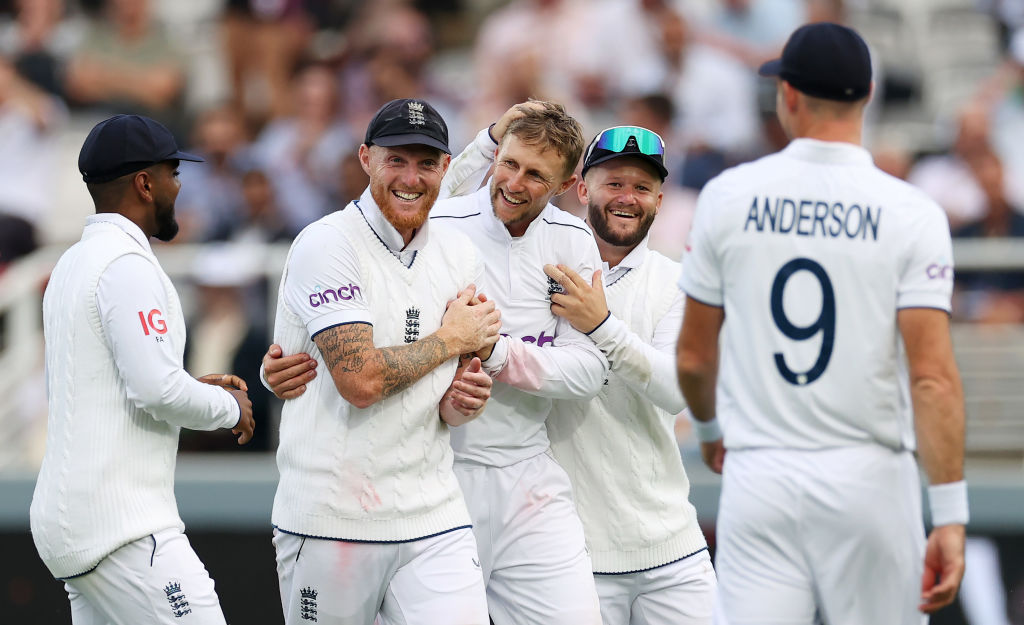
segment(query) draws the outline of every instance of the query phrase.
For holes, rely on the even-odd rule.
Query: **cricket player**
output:
[[[451,444],[455,451],[455,471],[469,507],[487,589],[488,608],[495,623],[590,625],[600,623],[600,610],[581,524],[573,502],[571,485],[565,471],[551,458],[545,423],[554,399],[590,399],[600,390],[607,372],[607,361],[590,339],[551,312],[551,295],[562,288],[544,273],[545,264],[561,264],[589,277],[600,267],[600,257],[591,233],[583,221],[551,205],[550,200],[575,185],[574,169],[584,148],[581,127],[560,105],[537,101],[508,113],[495,127],[494,138],[485,128],[455,161],[460,171],[443,181],[442,195],[471,194],[438,202],[431,213],[430,227],[449,225],[468,235],[483,255],[488,298],[502,311],[502,337],[491,347],[479,351],[484,370],[496,379],[491,396],[480,418],[452,430]],[[279,348],[273,345],[264,360],[268,385],[281,397],[295,397],[318,379],[297,350],[282,346],[289,357],[277,359]],[[476,191],[492,159],[496,165],[490,182]]]
[[[689,485],[674,434],[675,416],[686,407],[676,379],[674,353],[683,314],[683,296],[675,285],[681,265],[648,248],[648,233],[662,201],[661,187],[667,173],[664,162],[665,144],[657,134],[645,128],[626,126],[606,129],[596,136],[586,151],[578,197],[588,208],[588,218],[605,267],[588,280],[566,267],[546,267],[546,271],[564,287],[565,293],[552,295],[552,311],[589,336],[609,361],[611,370],[599,395],[590,401],[558,401],[547,423],[555,458],[569,475],[590,552],[604,625],[709,625],[717,582],[694,508],[688,501]]]
[[[179,189],[177,162],[203,160],[178,149],[169,130],[149,118],[120,114],[97,124],[86,138],[79,155],[79,167],[95,205],[96,214],[87,218],[81,241],[62,254],[44,293],[43,312],[49,413],[46,450],[30,508],[31,532],[38,552],[51,573],[66,584],[74,625],[126,625],[142,623],[223,625],[225,621],[212,580],[190,545],[174,499],[173,480],[180,428],[211,430],[231,427],[241,445],[251,440],[254,424],[244,381],[232,375],[209,375],[196,380],[184,372],[185,322],[176,291],[154,255],[148,239],[171,240],[178,231],[173,205]]]
[[[716,558],[722,621],[736,625],[752,623],[906,624],[926,622],[926,615],[952,602],[963,573],[967,494],[963,478],[964,408],[961,384],[951,346],[949,315],[953,275],[950,235],[943,210],[918,190],[878,170],[861,144],[863,112],[872,88],[869,48],[855,31],[829,22],[803,26],[790,36],[780,59],[762,65],[761,74],[777,77],[777,115],[792,142],[781,152],[724,172],[702,190],[680,282],[688,300],[678,348],[678,370],[683,392],[696,419],[705,462],[723,475]],[[915,450],[928,478],[933,529],[925,542]]]
[[[286,624],[369,625],[378,617],[383,625],[488,625],[486,597],[470,517],[452,467],[449,428],[477,417],[490,393],[491,381],[476,358],[457,371],[459,357],[494,345],[501,323],[494,302],[475,292],[484,271],[478,250],[467,238],[443,224],[426,224],[449,161],[447,125],[437,112],[423,100],[403,99],[386,103],[370,122],[358,155],[371,183],[359,199],[303,229],[290,249],[280,288],[274,339],[287,353],[308,352],[325,373],[308,383],[307,392],[284,405],[277,461],[281,475],[272,512],[281,594]]]

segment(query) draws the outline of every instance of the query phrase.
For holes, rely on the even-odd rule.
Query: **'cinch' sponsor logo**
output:
[[[551,346],[556,335],[549,335],[544,331],[542,330],[539,336],[528,335],[520,337],[522,342],[535,344],[539,347]],[[506,333],[502,333],[503,336],[511,336]]]
[[[926,274],[929,279],[948,279],[952,277],[953,273],[953,266],[946,264],[931,264],[926,269]]]
[[[361,297],[361,289],[356,285],[350,284],[346,286],[341,286],[335,289],[317,290],[309,295],[309,303],[313,308],[333,302],[344,300],[351,300],[357,296]]]

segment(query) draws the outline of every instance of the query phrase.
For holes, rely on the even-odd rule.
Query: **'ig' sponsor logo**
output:
[[[333,302],[344,300],[351,300],[357,296],[361,297],[361,288],[351,283],[346,286],[341,286],[336,289],[331,289],[321,290],[319,286],[315,292],[309,294],[309,303],[313,308]]]
[[[152,309],[147,313],[138,310],[138,314],[145,336],[150,336],[151,330],[159,335],[165,334],[168,330],[167,325],[160,310],[156,309]]]

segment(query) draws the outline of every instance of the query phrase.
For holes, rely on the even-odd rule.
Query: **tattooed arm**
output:
[[[491,302],[470,306],[476,288],[470,286],[451,302],[438,330],[430,335],[413,343],[378,348],[373,345],[372,325],[365,323],[352,323],[331,327],[317,334],[314,338],[339,392],[345,400],[359,408],[365,408],[406,388],[449,359],[478,349],[496,342],[500,325],[500,315]]]

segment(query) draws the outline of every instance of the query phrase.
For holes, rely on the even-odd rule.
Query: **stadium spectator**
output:
[[[594,6],[596,24],[583,55],[608,78],[607,90],[618,99],[661,91],[670,95],[679,113],[676,123],[681,143],[688,155],[687,170],[682,177],[681,184],[698,189],[727,164],[746,157],[756,149],[760,140],[755,75],[747,66],[729,54],[698,41],[687,19],[666,0],[638,0],[634,2],[610,2]]]
[[[79,44],[83,33],[79,21],[65,19],[65,0],[16,0],[15,5],[15,19],[0,28],[0,52],[10,58],[21,75],[38,87],[52,94],[62,97],[64,92],[63,75],[72,52]]]
[[[451,121],[449,131],[453,141],[462,141],[465,133],[461,129],[458,100],[431,75],[430,67],[435,51],[431,26],[426,15],[407,0],[381,0],[362,5],[345,31],[345,37],[348,42],[343,54],[340,75],[342,100],[341,107],[349,127],[363,127],[378,108],[385,102],[395,99],[416,97],[429,99],[442,116]]]
[[[65,82],[66,93],[73,103],[112,112],[144,114],[162,122],[180,137],[185,133],[182,107],[185,74],[181,54],[162,30],[152,19],[149,0],[108,0],[104,18],[93,21],[81,45],[74,54],[69,64]]]
[[[287,227],[296,231],[338,207],[330,205],[330,193],[337,183],[340,159],[351,150],[353,135],[339,113],[338,84],[334,72],[323,64],[311,64],[301,69],[293,79],[293,114],[273,121],[265,127],[253,146],[253,157],[261,169],[274,172],[272,180],[275,186]]]
[[[755,67],[768,58],[777,55],[787,37],[795,28],[808,21],[809,5],[821,3],[805,0],[718,0],[708,20],[707,27],[711,31],[704,36],[706,41],[728,52],[751,67]]]
[[[1004,271],[957,272],[958,305],[954,310],[959,318],[986,323],[1024,323],[1024,272],[1017,270]],[[1024,237],[1024,215],[1012,205],[1006,194],[1002,164],[994,152],[989,151],[973,157],[970,167],[983,194],[985,203],[982,216],[955,229],[954,237]]]
[[[487,16],[478,31],[473,53],[474,72],[477,91],[468,122],[475,128],[489,123],[503,114],[508,107],[530,97],[562,102],[575,111],[583,111],[584,107],[572,105],[579,100],[593,106],[604,106],[606,94],[604,85],[588,59],[586,40],[592,33],[591,29],[598,3],[581,0],[515,0]]]
[[[291,76],[311,38],[309,18],[303,0],[227,0],[223,18],[223,42],[231,88],[232,107],[241,112],[245,119],[263,121],[288,115],[292,111]]]
[[[182,225],[182,240],[194,242],[228,238],[226,234],[238,226],[244,218],[242,179],[243,173],[254,166],[251,146],[248,139],[244,120],[238,111],[229,107],[219,107],[202,112],[195,123],[193,133],[193,144],[196,150],[207,162],[202,165],[185,163],[180,167],[183,184],[178,203],[179,220]]]
[[[949,152],[925,157],[912,167],[907,178],[910,183],[920,188],[944,208],[953,231],[969,222],[976,221],[984,217],[987,205],[985,193],[977,177],[977,168],[972,165],[977,159],[987,159],[994,149],[990,143],[989,116],[984,107],[977,105],[967,105],[961,111],[958,118],[958,129],[952,148]]]
[[[63,104],[55,97],[41,90],[19,75],[15,67],[7,58],[0,56],[0,174],[0,270],[9,263],[33,251],[41,240],[40,228],[53,209],[51,175],[57,164],[57,140],[66,120],[66,111]]]

